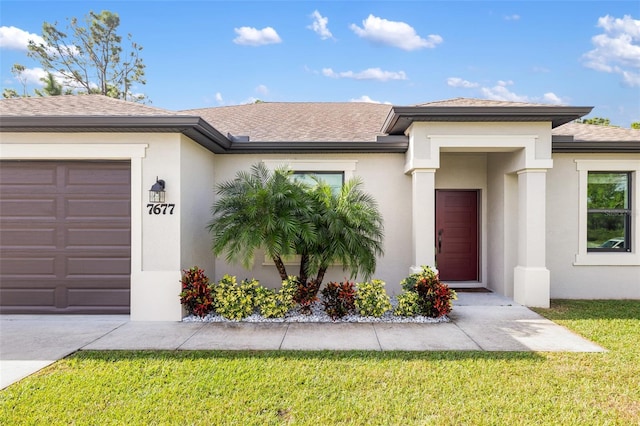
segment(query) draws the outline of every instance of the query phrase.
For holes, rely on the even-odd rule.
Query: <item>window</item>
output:
[[[601,172],[588,172],[587,195],[587,251],[617,251],[627,252],[631,251],[631,172]]]
[[[322,180],[331,187],[334,194],[339,193],[344,183],[344,172],[318,171],[295,171],[293,174],[293,180],[304,183],[312,186],[316,183],[314,179]]]
[[[575,159],[579,185],[578,212],[577,222],[578,230],[577,250],[574,265],[597,266],[640,266],[640,215],[638,211],[638,200],[640,200],[640,179],[640,158],[628,157],[624,159],[619,157],[598,159],[590,158]]]
[[[339,191],[345,182],[352,178],[356,169],[358,160],[342,159],[335,159],[328,158],[326,159],[267,159],[262,161],[269,169],[273,170],[279,167],[285,166],[292,170],[294,178],[310,184],[314,183],[312,175],[325,181],[332,187],[334,191]],[[283,259],[286,265],[300,265],[300,260],[299,256],[292,256],[286,259]],[[265,255],[263,265],[268,266],[273,266],[273,260],[269,258]]]

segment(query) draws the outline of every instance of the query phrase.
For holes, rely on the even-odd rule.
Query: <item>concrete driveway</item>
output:
[[[130,322],[128,316],[44,315],[0,315],[0,388],[4,388],[62,358],[79,350],[324,350],[424,351],[443,350],[468,351],[541,351],[602,352],[603,348],[544,318],[525,307],[516,304],[510,299],[488,293],[460,293],[451,317],[451,322],[434,324],[396,323],[227,323],[139,322]]]

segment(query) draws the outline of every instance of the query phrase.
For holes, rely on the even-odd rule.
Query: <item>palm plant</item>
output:
[[[270,172],[263,163],[253,165],[250,172],[238,172],[235,179],[219,184],[217,188],[218,199],[212,208],[213,219],[208,228],[213,238],[213,251],[217,256],[226,251],[226,261],[231,262],[241,261],[246,268],[252,267],[255,249],[263,248],[268,256],[273,260],[283,281],[287,280],[288,276],[283,260],[285,256],[300,255],[301,259],[298,282],[313,297],[319,288],[330,265],[338,263],[351,272],[352,278],[359,274],[368,279],[375,270],[377,257],[383,254],[383,228],[382,219],[374,199],[361,190],[362,182],[358,179],[352,179],[344,185],[339,193],[334,193],[331,186],[319,179],[311,186],[290,179],[292,172],[284,168]],[[309,281],[311,273],[316,276]]]
[[[268,256],[273,260],[283,281],[287,279],[288,275],[282,257],[296,254],[296,246],[302,241],[309,244],[316,239],[316,231],[314,225],[308,220],[311,210],[304,188],[290,179],[291,172],[285,169],[279,169],[274,172],[269,171],[263,163],[253,165],[250,172],[240,171],[233,180],[221,183],[217,187],[217,193],[220,197],[212,209],[213,219],[208,228],[213,238],[213,251],[217,256],[226,251],[226,261],[231,262],[240,262],[247,268],[251,267],[256,249],[263,248]]]
[[[362,191],[362,180],[355,178],[345,183],[339,193],[334,193],[329,185],[319,179],[309,193],[313,201],[314,209],[311,219],[317,232],[317,237],[309,244],[302,240],[297,249],[302,255],[301,271],[316,271],[315,281],[320,285],[329,266],[336,263],[342,264],[344,270],[349,270],[352,278],[361,273],[367,280],[375,271],[377,257],[383,255],[383,221],[375,200],[368,194]]]

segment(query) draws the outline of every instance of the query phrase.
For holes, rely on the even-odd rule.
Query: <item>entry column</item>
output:
[[[411,273],[419,271],[422,265],[435,267],[435,175],[436,169],[416,169],[411,172],[412,178],[412,260]]]
[[[514,300],[518,303],[528,306],[537,307],[549,307],[550,291],[550,273],[546,266],[546,254],[545,249],[546,241],[546,169],[526,169],[518,172],[518,263],[514,271]]]

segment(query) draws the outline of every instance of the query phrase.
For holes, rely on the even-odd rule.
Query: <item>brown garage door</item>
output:
[[[130,162],[92,162],[0,161],[0,310],[4,313],[129,313],[130,283]]]

